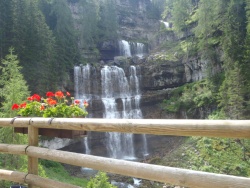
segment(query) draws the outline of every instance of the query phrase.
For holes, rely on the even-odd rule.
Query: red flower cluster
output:
[[[55,106],[57,104],[57,100],[53,99],[53,97],[55,97],[60,100],[61,99],[65,98],[66,96],[70,96],[70,93],[68,92],[67,91],[65,96],[62,91],[58,91],[54,93],[50,91],[46,93],[47,99],[43,100],[50,106]],[[37,101],[40,102],[41,100],[41,96],[37,95],[39,94],[35,94],[31,96],[26,99],[31,102],[33,101]],[[25,102],[21,104],[20,105],[15,103],[15,104],[12,105],[12,110],[18,110],[20,108],[26,108],[27,103]],[[45,104],[41,104],[40,110],[45,110]],[[76,105],[80,105],[80,101],[79,100],[75,100],[74,102]],[[84,107],[87,107],[88,105],[88,104],[85,100],[84,102]]]
[[[34,95],[27,98],[27,100],[32,101],[36,101],[40,102],[41,101],[41,97],[37,94],[34,94]]]

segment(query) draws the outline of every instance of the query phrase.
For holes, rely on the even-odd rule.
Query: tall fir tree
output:
[[[244,52],[244,45],[246,33],[245,4],[243,0],[238,1],[234,0],[230,0],[226,7],[226,11],[224,16],[227,18],[223,23],[222,27],[223,35],[222,45],[224,53],[224,63],[223,67],[225,72],[225,77],[224,81],[220,90],[221,99],[220,100],[220,105],[223,111],[227,117],[234,119],[240,119],[244,118],[245,107],[244,106],[244,98],[243,85],[242,68]]]
[[[1,74],[0,81],[0,88],[1,106],[0,117],[8,117],[8,118],[16,116],[16,112],[11,109],[14,103],[21,103],[29,94],[28,88],[26,82],[23,77],[21,73],[21,67],[17,58],[17,55],[14,54],[14,49],[10,47],[9,54],[1,62],[0,70]],[[27,158],[23,156],[12,155],[8,154],[0,154],[0,168],[15,170],[23,170],[27,169]],[[0,143],[23,144],[27,144],[27,136],[19,134],[14,134],[13,128],[9,127],[0,128]],[[4,181],[0,181],[0,187],[8,187],[10,183]]]

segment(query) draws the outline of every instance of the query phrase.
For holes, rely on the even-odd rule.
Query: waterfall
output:
[[[132,90],[133,91],[134,91],[133,95],[134,95],[135,106],[133,114],[132,119],[141,119],[143,118],[142,113],[140,107],[141,94],[140,91],[139,80],[140,71],[139,66],[137,69],[135,66],[131,66],[130,69],[130,83]],[[142,134],[143,148],[143,152],[144,156],[148,155],[149,154],[148,152],[147,139],[145,134]],[[137,73],[138,71],[139,73]]]
[[[120,55],[122,56],[129,57],[136,56],[140,58],[142,58],[146,53],[146,48],[144,44],[143,43],[135,42],[129,42],[125,40],[121,40],[120,42],[119,40],[119,47]]]
[[[89,154],[88,155],[90,154],[90,149],[88,143],[88,137],[84,137],[83,140],[85,148],[85,154]]]
[[[164,24],[165,28],[169,28],[170,26],[169,22],[166,22],[162,20],[159,21]]]
[[[115,66],[106,66],[101,70],[102,80],[102,100],[105,108],[105,112],[103,116],[105,118],[130,118],[130,111],[132,110],[131,105],[131,99],[128,81],[122,68]],[[135,158],[134,149],[133,138],[133,134],[115,133],[106,133],[108,140],[108,149],[110,157],[115,158],[120,158],[131,159]],[[122,101],[123,109],[121,114],[118,110],[116,101],[119,97]]]
[[[84,66],[78,66],[74,67],[75,83],[75,98],[82,100],[88,100],[90,105],[92,100],[99,100],[103,105],[102,118],[113,119],[123,118],[126,119],[139,119],[143,118],[143,116],[140,107],[141,96],[140,87],[140,68],[135,66],[128,67],[127,76],[122,68],[115,66],[104,66],[98,74],[94,68],[89,65]],[[111,158],[128,159],[135,159],[136,157],[134,146],[134,134],[116,133],[105,133],[106,139],[105,143],[108,154]],[[137,135],[137,138],[140,137],[143,145],[141,147],[144,155],[148,155],[147,144],[147,140],[146,135]],[[91,148],[89,148],[88,140],[86,137],[83,141],[85,148],[85,154],[91,154]],[[95,115],[89,114],[88,117],[95,117]],[[98,118],[102,115],[98,113]],[[92,95],[94,91],[95,95]]]
[[[120,41],[119,42],[120,55],[122,56],[131,57],[132,56],[131,53],[130,45],[128,41],[122,40]]]
[[[136,50],[135,55],[139,57],[140,58],[142,58],[145,53],[145,45],[142,43],[136,43]]]
[[[75,99],[80,99],[89,100],[91,97],[91,81],[90,77],[91,71],[91,66],[88,64],[84,66],[83,65],[77,66],[74,67],[74,71],[75,93]]]
[[[74,86],[75,92],[75,99],[82,100],[90,101],[92,97],[91,96],[91,81],[90,77],[91,73],[91,68],[89,64],[85,65],[87,66],[79,65],[81,66],[75,66],[74,69],[74,76],[75,88]],[[84,137],[83,140],[83,141],[85,148],[85,154],[90,154],[91,151],[88,145],[88,137]],[[91,114],[90,115],[91,117]]]

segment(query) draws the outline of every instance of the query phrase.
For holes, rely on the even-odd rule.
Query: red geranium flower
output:
[[[31,96],[27,98],[27,100],[32,101],[34,100],[33,96]]]
[[[48,97],[53,97],[55,94],[52,92],[47,92],[46,95]]]
[[[75,104],[79,105],[80,104],[80,100],[75,100],[75,102],[74,100]]]
[[[65,95],[70,96],[70,93],[68,92],[65,93],[67,94]]]
[[[88,103],[85,99],[83,105],[84,103],[84,107],[88,107]]]
[[[37,94],[35,94],[31,97],[33,97],[33,100],[40,101],[41,99],[41,97]]]
[[[26,102],[25,102],[21,104],[20,103],[20,108],[26,108]]]
[[[15,103],[15,104],[12,105],[12,110],[18,109],[19,107],[19,105]]]
[[[50,106],[56,105],[57,103],[57,101],[50,98],[49,99],[48,97],[47,102]]]
[[[64,97],[64,95],[62,91],[58,91],[55,93],[55,97],[60,99]]]

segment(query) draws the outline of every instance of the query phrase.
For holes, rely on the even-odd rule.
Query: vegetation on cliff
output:
[[[186,50],[182,57],[184,62],[189,60],[189,58],[194,56],[202,61],[206,62],[207,78],[203,83],[198,83],[190,88],[189,92],[184,92],[180,101],[184,101],[185,95],[192,95],[192,90],[200,91],[194,95],[198,95],[192,100],[201,100],[196,98],[198,97],[203,98],[201,102],[208,106],[212,102],[217,105],[217,110],[227,118],[236,119],[244,119],[249,118],[249,73],[249,24],[248,22],[250,18],[249,13],[250,2],[245,0],[237,1],[235,0],[227,1],[207,0],[191,1],[176,0],[178,1],[167,0],[164,15],[166,17],[170,15],[174,31],[181,36],[179,44],[186,43]],[[198,101],[194,101],[190,106],[192,108],[201,106]],[[222,71],[216,70],[215,66],[222,66]],[[204,94],[208,95],[204,98]],[[207,97],[208,101],[204,101]],[[197,88],[198,84],[201,87]]]
[[[249,33],[250,35],[249,24],[250,16],[249,11],[250,1],[246,0],[232,0],[228,1],[206,0],[192,1],[174,0],[176,1],[168,0],[164,14],[165,18],[171,14],[172,18],[173,30],[181,37],[182,42],[192,41],[187,47],[186,53],[181,58],[187,62],[189,58],[194,56],[202,60],[207,62],[206,69],[207,78],[201,81],[185,85],[172,91],[171,97],[163,102],[164,109],[171,113],[177,113],[180,111],[186,111],[188,117],[197,118],[198,111],[205,111],[208,113],[203,118],[216,119],[249,119],[249,58]],[[244,176],[250,176],[249,165],[250,158],[249,154],[250,150],[250,140],[193,137],[195,138],[189,138],[189,141],[183,145],[184,149],[178,154],[179,162],[174,164],[186,168],[211,172],[237,175]],[[168,165],[174,162],[167,159],[160,162]],[[221,71],[215,71],[215,67],[219,65],[222,67]],[[184,2],[187,6],[182,6]]]

